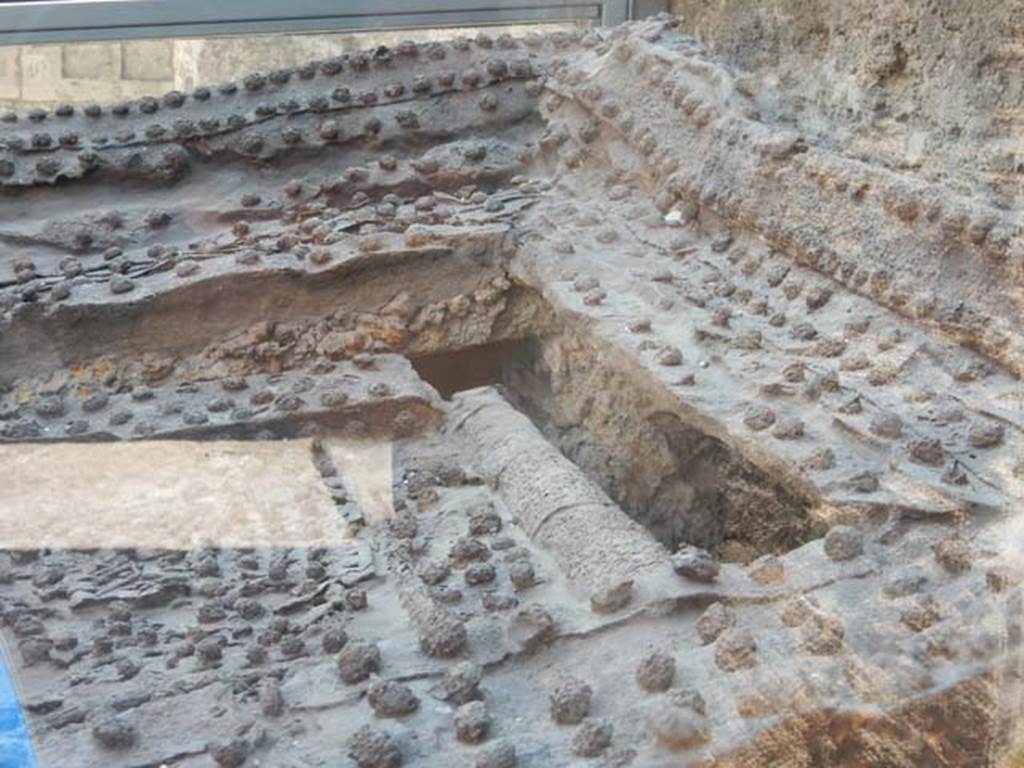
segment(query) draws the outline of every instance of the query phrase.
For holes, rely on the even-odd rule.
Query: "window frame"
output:
[[[616,24],[631,18],[632,0],[451,0],[394,0],[382,3],[377,0],[177,0],[21,0],[17,2],[0,1],[0,45],[149,38],[200,37],[270,33],[332,32],[456,26],[581,21],[606,25]]]

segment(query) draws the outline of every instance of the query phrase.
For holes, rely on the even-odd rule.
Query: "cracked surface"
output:
[[[0,135],[0,453],[26,473],[0,494],[5,551],[0,562],[0,620],[42,765],[121,766],[337,765],[618,766],[1004,765],[1017,747],[1020,616],[1019,510],[1024,491],[1020,326],[1021,210],[930,173],[902,167],[783,118],[787,99],[660,18],[611,30],[396,46],[156,99],[5,118]],[[236,483],[261,502],[236,511],[207,494],[190,507],[188,472],[198,488]]]

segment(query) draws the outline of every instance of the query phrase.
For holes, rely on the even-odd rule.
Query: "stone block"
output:
[[[116,79],[118,75],[117,62],[119,58],[118,45],[109,43],[64,44],[60,49],[61,61],[61,76],[68,79],[109,80]]]
[[[121,43],[121,78],[125,80],[158,81],[171,81],[174,77],[173,53],[175,44],[170,40],[135,40]]]

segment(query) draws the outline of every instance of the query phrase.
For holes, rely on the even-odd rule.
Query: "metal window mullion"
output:
[[[192,36],[283,31],[330,31],[409,27],[575,20],[598,20],[602,9],[601,0],[491,0],[483,3],[466,0],[402,0],[386,4],[369,0],[347,0],[343,5],[334,0],[174,0],[38,0],[0,4],[0,43],[56,42],[74,40],[166,36]]]
[[[633,18],[632,7],[632,0],[602,0],[601,9],[601,24],[604,26],[613,26],[624,22]]]

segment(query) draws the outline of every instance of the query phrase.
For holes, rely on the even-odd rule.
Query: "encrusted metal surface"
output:
[[[1020,503],[1024,495],[1020,211],[844,150],[827,137],[799,134],[743,76],[660,18],[609,30],[401,45],[137,102],[1,117],[0,442],[310,437],[310,455],[348,533],[317,545],[71,551],[40,531],[37,547],[7,551],[0,566],[3,636],[13,650],[41,766],[342,765],[613,766],[998,765],[1012,758],[1019,705]]]

